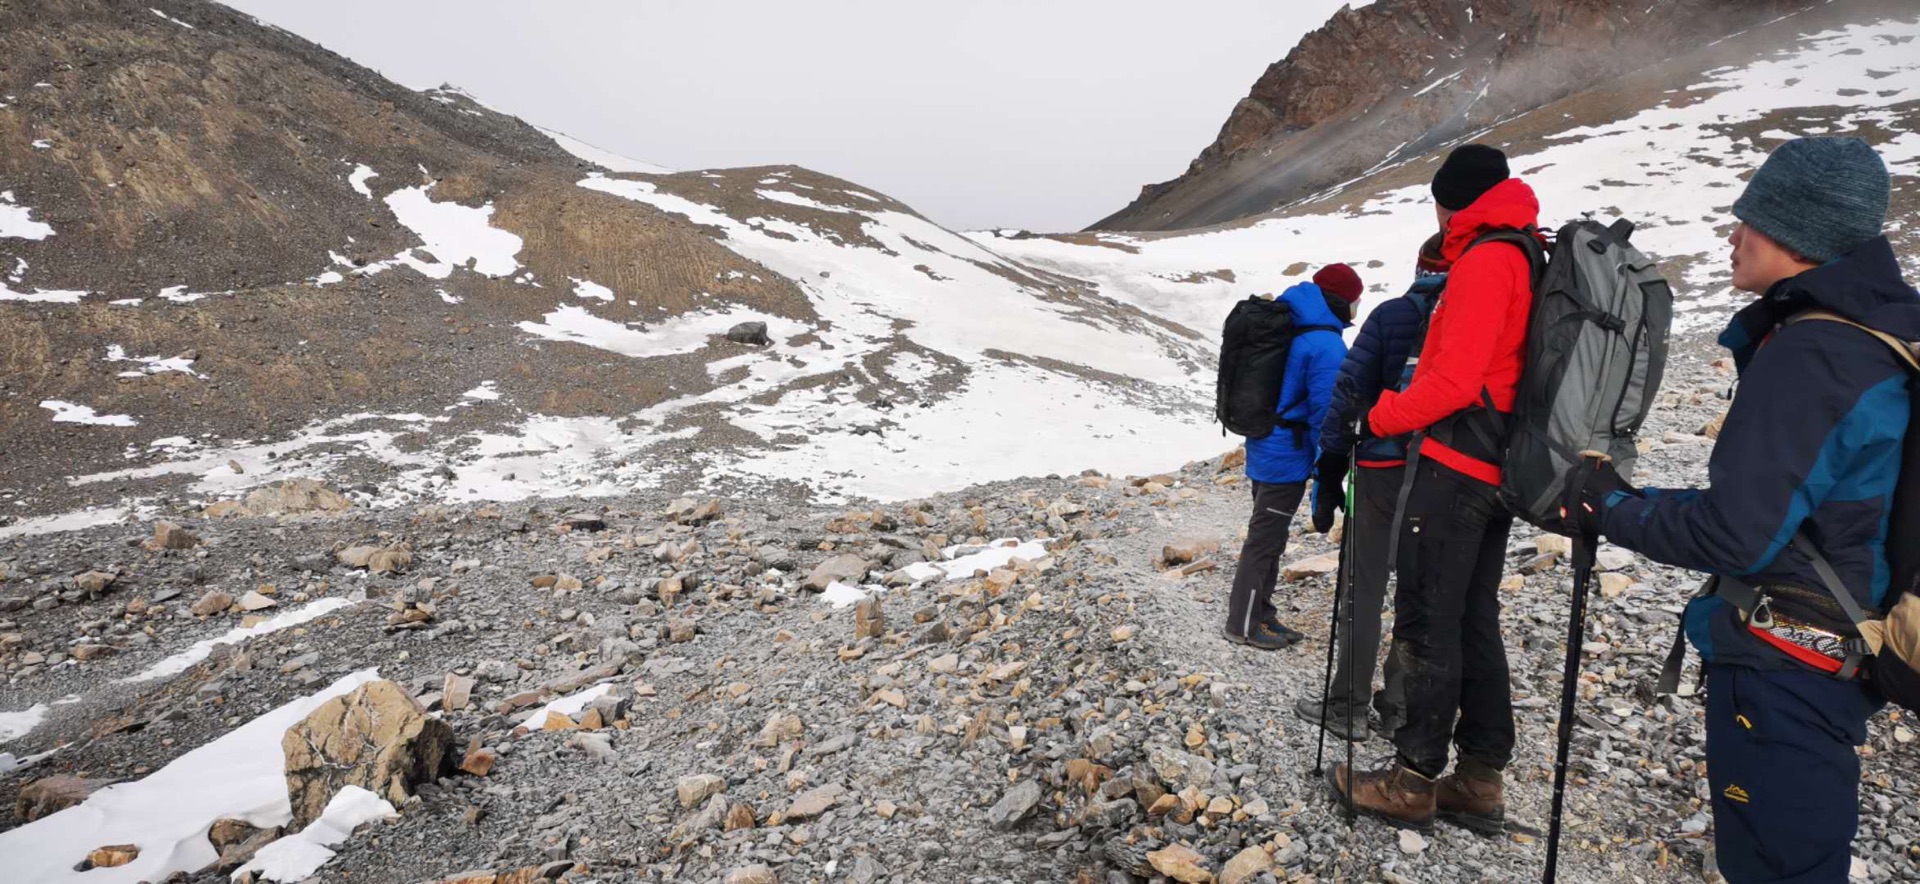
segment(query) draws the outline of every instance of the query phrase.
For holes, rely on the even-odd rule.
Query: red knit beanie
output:
[[[1343,263],[1337,263],[1326,266],[1315,274],[1312,279],[1313,283],[1326,293],[1334,296],[1350,304],[1357,303],[1364,291],[1364,286],[1358,274],[1349,266]]]

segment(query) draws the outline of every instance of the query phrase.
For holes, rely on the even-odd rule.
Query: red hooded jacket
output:
[[[1525,340],[1532,302],[1530,266],[1524,251],[1512,244],[1493,243],[1467,252],[1473,241],[1484,233],[1502,228],[1523,229],[1537,225],[1539,205],[1532,188],[1517,178],[1498,184],[1448,221],[1443,251],[1452,266],[1444,293],[1433,312],[1414,378],[1403,392],[1385,391],[1367,417],[1376,436],[1389,437],[1427,429],[1442,419],[1480,403],[1483,388],[1499,412],[1511,413],[1524,361]],[[1481,461],[1429,438],[1422,443],[1420,454],[1456,471],[1489,484],[1501,482],[1499,465]]]

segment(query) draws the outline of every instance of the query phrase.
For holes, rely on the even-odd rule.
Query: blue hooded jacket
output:
[[[1345,326],[1330,309],[1320,288],[1309,282],[1292,285],[1278,299],[1292,310],[1295,326],[1321,326],[1327,329],[1299,332],[1290,344],[1278,408],[1281,422],[1268,437],[1247,441],[1247,476],[1254,481],[1271,484],[1306,482],[1318,453],[1317,441],[1331,400],[1333,387],[1347,349],[1341,334],[1334,330]]]
[[[1709,462],[1709,488],[1676,490],[1645,489],[1645,498],[1612,494],[1602,518],[1605,538],[1663,563],[1758,584],[1784,584],[1825,593],[1807,558],[1790,546],[1795,533],[1803,530],[1863,606],[1879,607],[1889,583],[1886,543],[1891,496],[1899,474],[1902,443],[1909,419],[1908,371],[1888,347],[1862,331],[1836,322],[1783,322],[1806,309],[1820,308],[1906,340],[1920,340],[1920,296],[1905,282],[1889,241],[1881,237],[1838,260],[1783,281],[1736,315],[1719,339],[1733,354],[1741,382]],[[1715,596],[1689,603],[1684,620],[1688,636],[1706,660],[1764,669],[1790,669],[1799,665],[1745,631],[1733,606]]]
[[[1384,389],[1404,389],[1403,375],[1431,307],[1445,287],[1445,273],[1418,277],[1405,295],[1380,304],[1369,313],[1341,365],[1328,412],[1318,436],[1322,453],[1343,454],[1353,449],[1354,460],[1362,465],[1390,466],[1405,462],[1408,437],[1367,437],[1356,446],[1350,429],[1373,406]]]

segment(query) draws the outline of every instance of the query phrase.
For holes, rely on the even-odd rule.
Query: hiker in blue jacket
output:
[[[1448,263],[1442,253],[1443,237],[1437,233],[1424,244],[1417,259],[1415,281],[1404,295],[1375,306],[1362,324],[1341,366],[1321,429],[1311,497],[1312,527],[1318,534],[1330,532],[1338,510],[1344,509],[1344,479],[1357,466],[1354,481],[1355,512],[1346,538],[1351,566],[1347,595],[1355,604],[1351,631],[1359,643],[1350,649],[1346,615],[1337,616],[1337,670],[1332,680],[1334,703],[1311,695],[1296,702],[1296,714],[1348,740],[1363,741],[1370,733],[1367,710],[1373,675],[1382,640],[1381,617],[1390,564],[1388,557],[1397,496],[1404,479],[1408,439],[1403,437],[1385,439],[1355,436],[1355,424],[1375,403],[1383,390],[1404,388],[1426,318],[1444,288]],[[1387,687],[1372,703],[1381,716],[1381,732],[1391,735],[1403,715],[1396,666],[1390,659],[1387,669]]]
[[[1732,882],[1845,882],[1858,818],[1859,746],[1881,699],[1848,671],[1840,644],[1857,633],[1821,582],[1824,561],[1860,606],[1879,609],[1888,585],[1887,523],[1909,416],[1908,372],[1891,348],[1853,323],[1911,341],[1920,339],[1920,296],[1906,281],[1884,230],[1890,191],[1889,171],[1870,145],[1853,138],[1806,138],[1781,145],[1758,171],[1734,206],[1733,285],[1761,297],[1737,313],[1719,339],[1732,352],[1741,382],[1709,461],[1707,489],[1633,489],[1607,466],[1577,468],[1569,511],[1580,529],[1664,563],[1708,573],[1712,578],[1683,614],[1683,631],[1705,662],[1708,769],[1719,871]],[[1680,645],[1663,686],[1677,681]]]
[[[1277,409],[1280,419],[1271,435],[1246,442],[1246,471],[1252,490],[1254,507],[1232,585],[1225,634],[1230,641],[1266,650],[1280,650],[1305,637],[1280,623],[1271,600],[1292,519],[1301,501],[1318,452],[1316,442],[1331,399],[1333,385],[1347,348],[1340,332],[1351,322],[1353,307],[1365,289],[1356,271],[1344,264],[1331,264],[1315,274],[1312,282],[1295,284],[1278,298],[1291,309],[1296,334],[1289,347]]]

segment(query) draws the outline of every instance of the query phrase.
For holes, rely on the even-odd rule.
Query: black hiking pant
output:
[[[1397,556],[1396,620],[1392,647],[1404,680],[1407,719],[1393,737],[1400,762],[1425,777],[1437,777],[1445,771],[1451,743],[1462,755],[1502,770],[1511,759],[1515,738],[1507,658],[1500,630],[1498,591],[1512,518],[1498,498],[1498,489],[1426,459],[1411,467],[1415,474],[1403,517]]]
[[[1344,699],[1350,709],[1357,711],[1367,707],[1382,637],[1382,614],[1390,569],[1389,552],[1397,500],[1406,467],[1358,468],[1354,472],[1355,505],[1345,542],[1351,566],[1351,578],[1347,601],[1357,606],[1352,615],[1354,646],[1349,649],[1348,616],[1344,607],[1336,619],[1336,671],[1329,696],[1334,704]],[[1397,663],[1390,657],[1386,669],[1382,714],[1404,707]]]
[[[1253,510],[1231,589],[1227,630],[1237,636],[1249,636],[1256,624],[1275,619],[1277,613],[1270,600],[1278,578],[1279,562],[1287,547],[1291,523],[1304,495],[1305,483],[1272,484],[1252,481]]]

